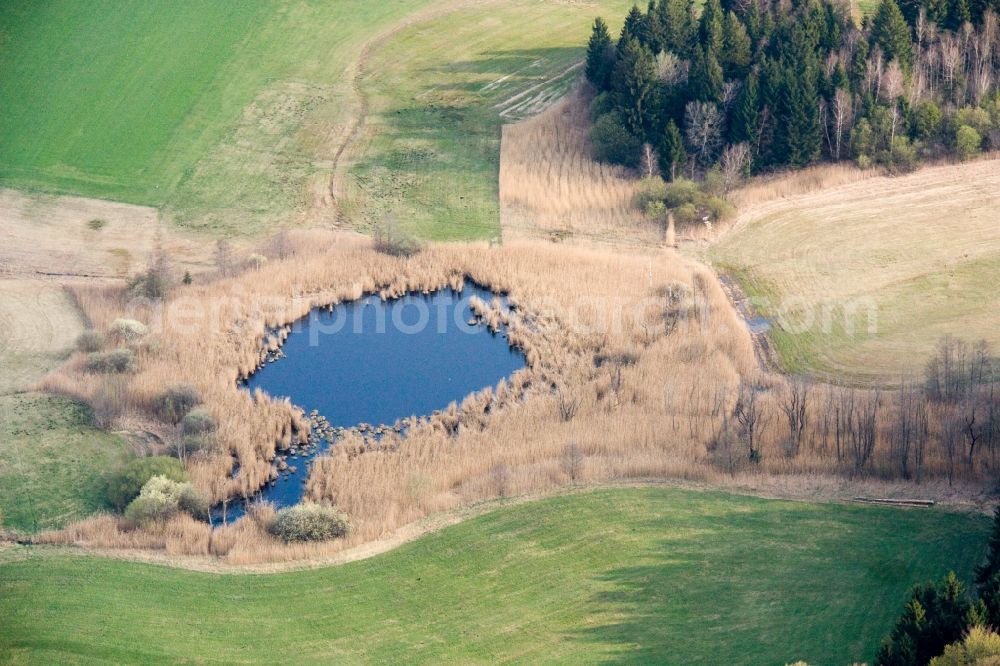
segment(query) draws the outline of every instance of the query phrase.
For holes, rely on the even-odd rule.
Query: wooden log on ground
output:
[[[935,500],[911,499],[872,498],[864,497],[855,497],[853,501],[862,503],[877,504],[900,506],[927,507],[931,507],[935,505]]]

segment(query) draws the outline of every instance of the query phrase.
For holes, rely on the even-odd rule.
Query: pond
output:
[[[389,425],[411,416],[425,416],[486,387],[493,386],[525,365],[525,355],[510,345],[504,327],[494,333],[482,322],[475,319],[469,303],[474,296],[488,303],[498,297],[504,310],[509,307],[505,299],[467,280],[461,292],[448,288],[428,294],[413,294],[384,302],[376,294],[329,309],[316,309],[294,325],[277,358],[262,367],[244,382],[246,390],[260,389],[274,397],[286,397],[308,414],[315,413],[333,429],[368,425]],[[312,459],[335,444],[335,437],[314,432],[313,445],[279,459],[286,467],[275,482],[264,487],[258,497],[280,507],[293,505],[301,499]],[[229,521],[243,513],[242,502],[234,502],[227,510]]]

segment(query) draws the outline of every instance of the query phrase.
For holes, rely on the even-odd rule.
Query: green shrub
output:
[[[150,478],[143,486],[138,496],[129,503],[125,511],[125,517],[132,522],[142,525],[170,518],[179,510],[181,496],[190,485],[173,480],[164,476],[157,475]]]
[[[389,216],[376,225],[373,230],[374,247],[376,251],[395,257],[410,257],[418,253],[422,248],[420,241],[414,236],[402,229],[393,217]]]
[[[87,329],[76,338],[76,347],[79,351],[91,353],[96,352],[103,348],[104,344],[104,337],[99,331],[92,329]]]
[[[617,113],[607,113],[598,118],[591,130],[590,135],[593,148],[593,155],[596,160],[621,165],[632,168],[639,164],[641,143],[628,132]]]
[[[934,102],[928,101],[924,101],[917,105],[913,113],[913,117],[912,126],[915,137],[919,139],[932,139],[940,134],[943,121],[943,115],[940,109]]]
[[[607,114],[615,111],[615,103],[612,95],[608,92],[602,92],[593,99],[590,105],[590,115],[592,122]]]
[[[334,507],[315,503],[303,503],[278,511],[266,530],[273,536],[287,543],[329,540],[346,536],[350,528],[346,515]]]
[[[188,385],[175,385],[165,389],[155,396],[153,400],[153,410],[157,418],[174,425],[181,423],[182,419],[200,402],[200,398],[195,388]]]
[[[988,111],[979,107],[966,106],[956,112],[953,122],[955,128],[960,128],[964,126],[968,126],[974,129],[978,133],[980,137],[986,136],[993,128],[993,121]]]
[[[897,136],[893,139],[891,149],[880,152],[878,156],[878,162],[886,167],[891,173],[898,174],[912,172],[918,165],[918,157],[916,148],[912,145],[907,137],[903,136]]]
[[[178,498],[178,508],[195,518],[201,520],[207,520],[210,512],[210,506],[209,499],[204,495],[199,492],[190,484],[184,484]]]
[[[735,212],[735,208],[726,200],[718,196],[710,196],[705,199],[704,206],[709,215],[713,221],[718,221],[726,219]]]
[[[97,218],[87,221],[87,227],[95,231],[100,231],[106,226],[107,222],[102,219]]]
[[[171,457],[159,456],[144,458],[139,458],[131,461],[121,469],[111,474],[105,482],[105,496],[109,504],[117,510],[122,511],[131,501],[137,497],[146,483],[154,476],[161,476],[174,481],[180,482],[187,481],[187,475],[180,461]]]
[[[680,225],[691,224],[698,220],[698,209],[693,203],[686,203],[674,209],[675,223]]]
[[[956,154],[962,160],[966,160],[972,158],[980,152],[982,143],[982,137],[974,128],[967,125],[963,125],[958,129],[955,140],[956,146]]]
[[[658,203],[663,204],[666,197],[667,185],[660,176],[644,177],[637,186],[635,197],[635,204],[638,209],[647,212],[652,204]]]
[[[686,204],[691,204],[696,201],[700,193],[697,183],[683,178],[678,178],[667,186],[664,199],[666,204],[669,208],[677,208]]]
[[[205,409],[193,409],[184,416],[181,421],[182,431],[185,436],[201,436],[209,434],[213,432],[217,429],[217,422]]]
[[[168,276],[163,272],[153,269],[147,271],[136,276],[129,284],[129,291],[133,296],[151,299],[161,299],[165,297],[169,291],[170,287],[170,281]]]
[[[119,342],[128,343],[132,343],[136,342],[142,338],[148,333],[148,329],[143,323],[133,319],[129,319],[121,318],[114,321],[109,328],[109,336]]]
[[[106,374],[132,372],[135,368],[135,355],[131,350],[121,348],[104,352],[95,352],[88,354],[84,367],[87,372],[98,374]]]

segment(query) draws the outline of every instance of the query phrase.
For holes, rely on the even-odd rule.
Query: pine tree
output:
[[[667,124],[657,148],[661,173],[665,175],[671,181],[675,179],[678,172],[682,170],[688,160],[680,131],[674,121],[670,120]]]
[[[726,79],[743,79],[746,75],[750,65],[752,56],[751,49],[751,41],[744,25],[734,12],[730,11],[726,15],[723,27],[723,47],[720,58]]]
[[[903,16],[895,0],[882,0],[872,23],[871,42],[880,46],[887,62],[893,60],[898,60],[905,71],[909,70],[912,65],[913,55],[910,29]]]
[[[602,18],[598,17],[594,23],[591,37],[588,43],[585,72],[588,80],[599,90],[606,90],[609,86],[609,79],[613,63],[610,35],[606,24]]]
[[[699,23],[699,42],[705,51],[714,55],[717,59],[723,47],[723,14],[719,0],[706,0]]]
[[[612,87],[617,107],[620,111],[627,129],[636,137],[642,139],[652,126],[655,113],[654,94],[656,79],[656,73],[653,55],[648,48],[642,45],[636,39],[630,39],[621,49],[612,73]]]

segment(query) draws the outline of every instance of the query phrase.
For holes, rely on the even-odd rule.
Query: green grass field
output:
[[[0,186],[73,193],[157,206],[182,225],[215,233],[251,235],[263,232],[307,209],[330,177],[333,152],[359,107],[350,79],[365,43],[406,20],[412,22],[373,46],[359,82],[369,110],[349,178],[346,211],[363,228],[391,213],[426,239],[489,238],[499,234],[497,183],[500,123],[529,115],[555,99],[577,79],[590,24],[599,13],[615,25],[631,3],[616,0],[582,4],[514,0],[480,5],[412,0],[372,3],[363,0],[217,3],[206,0],[147,3],[140,0],[38,3],[15,0],[0,7],[0,166]],[[421,18],[417,10],[433,6],[441,9]]]
[[[655,488],[592,491],[505,508],[449,528],[374,558],[332,568],[263,575],[218,575],[84,556],[64,550],[14,547],[0,553],[0,660],[6,663],[237,662],[353,663],[488,662],[779,664],[805,659],[814,664],[843,664],[870,658],[915,582],[941,576],[952,567],[966,578],[983,553],[988,519],[943,511],[772,501],[708,492]]]
[[[27,531],[60,527],[71,521],[87,516],[102,507],[101,478],[105,471],[125,460],[131,450],[125,440],[92,427],[89,410],[77,403],[58,397],[36,394],[0,395],[0,509],[4,515],[3,525]]]
[[[421,237],[435,239],[495,238],[499,236],[498,183],[501,122],[512,122],[537,112],[558,98],[582,75],[581,63],[593,19],[600,14],[613,26],[620,23],[632,2],[605,0],[594,3],[542,3],[532,0],[513,1],[459,9],[406,28],[376,48],[364,70],[361,87],[371,103],[362,156],[351,171],[353,201],[352,214],[362,227],[390,214]]]
[[[184,224],[230,233],[252,233],[301,207],[310,179],[329,177],[329,167],[315,161],[337,129],[347,123],[349,89],[342,75],[371,35],[431,0],[395,0],[373,3],[362,0],[295,0],[285,3],[252,0],[236,3],[190,0],[161,3],[126,0],[40,3],[18,0],[0,4],[0,127],[0,185],[74,193],[164,207]]]

